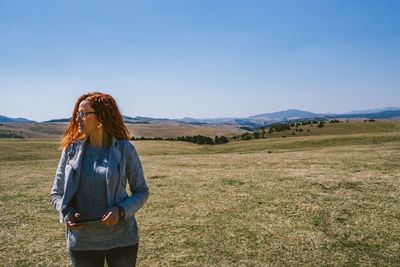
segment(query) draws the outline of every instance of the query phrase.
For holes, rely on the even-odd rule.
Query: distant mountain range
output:
[[[288,109],[290,110],[276,112],[272,113],[265,113],[257,115],[251,116],[250,115],[249,119],[260,119],[268,121],[274,121],[293,120],[307,118],[312,118],[322,116],[321,114],[318,114],[306,111],[303,111],[295,109]]]
[[[123,116],[124,122],[127,123],[149,123],[152,121],[169,120],[167,119],[157,119],[146,117],[139,117],[139,116],[134,118],[126,116]],[[70,120],[70,118],[65,118],[61,119],[54,119],[47,121],[42,122],[44,123],[52,123],[65,122],[69,122]],[[1,123],[1,119],[0,121]]]
[[[275,123],[293,121],[318,119],[322,120],[333,119],[393,119],[400,118],[400,108],[392,107],[387,108],[355,111],[343,114],[320,114],[294,109],[270,113],[265,113],[252,116],[245,118],[240,118],[236,117],[226,118],[197,119],[193,118],[173,119],[164,119],[144,117],[132,117],[124,116],[124,123],[130,123],[152,124],[174,122],[187,124],[202,125],[211,124],[215,125],[224,124],[235,125],[239,127],[254,128],[265,126]],[[36,123],[38,122],[23,118],[11,118],[0,115],[0,123],[16,122],[23,123]],[[63,119],[56,119],[43,122],[44,123],[67,122],[71,119],[65,118]]]
[[[14,122],[25,123],[32,122],[36,122],[34,121],[23,118],[11,118],[4,116],[0,115],[0,123]]]
[[[361,110],[357,111],[357,110],[348,112],[345,114],[366,114],[377,113],[385,111],[394,111],[400,109],[396,107],[388,107],[386,108],[373,109]]]
[[[270,113],[265,113],[252,116],[245,118],[230,118],[208,119],[201,119],[185,118],[180,121],[187,123],[218,124],[232,124],[244,127],[255,128],[265,126],[276,123],[293,121],[318,119],[323,120],[340,118],[343,119],[393,119],[400,118],[400,108],[386,108],[384,109],[377,109],[375,113],[373,109],[368,112],[356,111],[354,113],[338,114],[328,114],[330,113],[320,114],[294,109]]]

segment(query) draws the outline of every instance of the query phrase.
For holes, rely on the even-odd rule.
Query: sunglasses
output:
[[[88,116],[90,114],[95,114],[95,112],[76,112],[76,116],[79,118],[84,118]]]

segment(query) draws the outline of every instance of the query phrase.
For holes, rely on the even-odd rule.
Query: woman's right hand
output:
[[[76,222],[78,222],[80,218],[80,214],[79,213],[75,213],[70,216],[68,221],[67,222],[67,226],[72,229],[76,229],[77,230],[83,228],[87,226],[86,224],[76,224]]]

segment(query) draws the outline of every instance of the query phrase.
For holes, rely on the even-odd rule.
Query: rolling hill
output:
[[[248,131],[252,131],[260,127],[268,127],[274,123],[287,122],[293,122],[305,120],[330,120],[334,119],[347,120],[364,120],[372,119],[387,120],[400,119],[400,109],[392,108],[377,109],[372,113],[364,113],[360,111],[356,111],[350,114],[319,114],[301,110],[291,109],[277,112],[260,114],[244,118],[232,118],[198,119],[190,118],[176,119],[124,116],[124,121],[133,136],[138,137],[159,137],[166,138],[189,135],[198,135],[213,136],[217,135],[236,136]],[[64,130],[69,118],[55,119],[44,122],[37,122],[24,118],[11,118],[0,115],[0,135],[4,137],[18,137],[36,138],[47,137],[59,137]],[[375,110],[367,110],[363,112],[374,111]]]

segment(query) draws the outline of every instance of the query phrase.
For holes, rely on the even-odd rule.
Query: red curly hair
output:
[[[128,140],[129,138],[129,133],[125,125],[121,114],[115,101],[110,95],[98,92],[92,92],[80,96],[75,104],[69,124],[65,130],[61,142],[61,148],[65,148],[69,146],[74,140],[81,140],[86,138],[87,136],[79,133],[78,128],[78,124],[76,120],[78,110],[79,106],[82,101],[88,101],[94,110],[98,120],[103,126],[106,131],[112,136],[119,140],[123,139]]]

